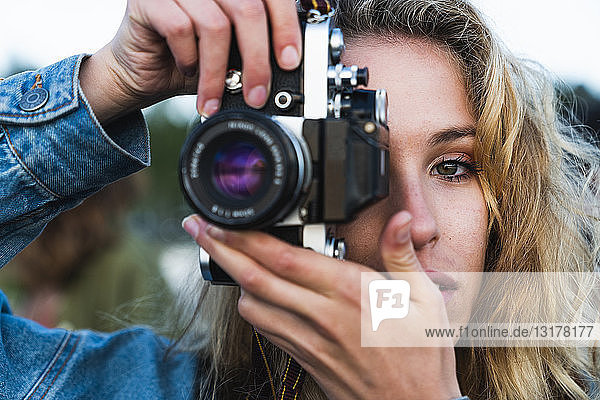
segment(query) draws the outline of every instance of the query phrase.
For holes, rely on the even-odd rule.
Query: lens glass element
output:
[[[234,142],[225,144],[215,155],[212,167],[212,176],[215,186],[224,196],[239,200],[246,200],[253,196],[263,184],[267,171],[267,164],[265,156],[255,145],[245,142]]]

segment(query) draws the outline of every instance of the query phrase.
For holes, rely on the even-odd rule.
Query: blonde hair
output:
[[[465,0],[338,0],[335,24],[341,28],[349,42],[367,37],[374,37],[392,42],[408,37],[429,41],[448,51],[462,71],[473,113],[477,120],[477,146],[475,156],[481,166],[480,182],[489,211],[488,243],[485,269],[489,271],[517,271],[538,272],[561,271],[592,271],[597,264],[598,244],[597,194],[594,187],[600,152],[581,136],[581,130],[571,126],[560,116],[554,80],[537,65],[517,59],[508,52],[488,28],[479,13]],[[457,350],[457,372],[462,392],[474,399],[539,399],[562,398],[588,399],[588,380],[597,380],[594,352],[557,347],[553,348],[478,348]],[[207,340],[201,350],[202,359],[207,360],[203,370],[208,375],[200,387],[200,398],[208,398],[216,392],[228,394],[222,398],[235,398],[235,390],[226,386],[241,387],[250,368],[250,327],[238,315],[236,305],[239,292],[236,288],[204,288],[206,296],[197,309],[209,323]],[[324,395],[313,381],[308,380],[302,393],[302,399],[325,399]],[[546,282],[551,293],[557,294],[562,282]],[[283,353],[271,347],[272,358],[283,364]],[[281,375],[281,368],[275,367],[274,375]],[[557,302],[556,295],[547,302]]]

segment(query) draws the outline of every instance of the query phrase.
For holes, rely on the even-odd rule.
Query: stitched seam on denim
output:
[[[58,110],[66,106],[70,105],[75,98],[75,86],[72,80],[71,87],[72,97],[65,103],[55,107],[55,108],[35,113],[25,114],[27,115],[18,114],[0,113],[0,116],[12,117],[29,118],[35,116],[46,114],[46,113]],[[77,67],[80,63],[76,63],[73,67],[72,73],[74,74]]]
[[[84,95],[83,91],[80,91],[81,95],[79,96],[85,107],[82,107],[95,124],[95,126],[104,141],[109,144],[121,154],[130,160],[141,163],[147,166],[149,165],[150,156],[149,152],[146,152],[145,156],[148,160],[148,162],[138,157],[131,153],[116,142],[111,138],[102,126],[93,113],[92,109]],[[146,131],[146,142],[147,144],[146,149],[150,146],[149,137]]]
[[[61,366],[61,367],[48,387],[40,399],[40,400],[44,399],[48,392],[52,387],[58,377],[67,363],[71,358],[81,338],[80,336],[79,336],[76,341],[73,345],[72,348],[70,352]]]
[[[41,385],[48,375],[53,368],[55,363],[57,362],[60,356],[63,352],[68,343],[70,337],[72,337],[70,331],[66,336],[61,345],[59,349],[54,356],[52,360],[43,375],[33,387],[23,400],[29,400],[35,393]]]
[[[56,198],[63,198],[49,188],[40,180],[37,177],[28,167],[17,150],[14,146],[11,141],[10,134],[5,125],[0,125],[0,127],[5,133],[7,138],[7,142],[11,150],[16,157],[19,163],[36,183],[40,185],[46,191]]]

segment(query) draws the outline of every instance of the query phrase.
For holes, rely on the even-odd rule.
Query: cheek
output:
[[[481,190],[474,188],[459,194],[455,193],[452,197],[445,197],[453,201],[448,203],[441,195],[436,201],[438,213],[437,219],[441,235],[438,246],[444,248],[445,256],[461,261],[455,264],[456,270],[467,271],[483,271],[487,241],[488,211]]]
[[[469,272],[461,277],[460,295],[454,296],[446,306],[450,323],[462,325],[467,322],[471,314],[473,305],[480,289],[482,274],[484,268],[487,238],[488,212],[481,189],[474,189],[460,194],[455,193],[452,204],[446,203],[445,207],[439,205],[438,209],[444,211],[439,218],[440,224],[444,225],[438,245],[438,260],[444,260],[445,267],[448,271]]]
[[[386,201],[384,199],[382,202],[370,207],[358,214],[357,218],[353,221],[347,224],[338,225],[336,229],[336,236],[344,238],[347,246],[347,259],[361,264],[370,266],[375,268],[378,264],[379,253],[378,249],[380,236],[387,222],[393,214],[384,205]]]
[[[440,232],[440,239],[436,245],[417,251],[418,257],[426,264],[435,264],[444,270],[469,271],[483,271],[487,238],[488,213],[479,184],[469,187],[465,187],[460,190],[434,187],[428,196],[429,209]],[[382,268],[379,246],[379,238],[389,219],[403,208],[393,206],[392,202],[387,199],[364,210],[350,223],[337,226],[336,235],[345,239],[347,247],[347,259],[378,269]]]

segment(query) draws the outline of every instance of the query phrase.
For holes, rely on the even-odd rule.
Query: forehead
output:
[[[475,124],[471,107],[468,100],[467,91],[458,65],[447,50],[429,41],[401,38],[393,42],[367,38],[349,41],[343,60],[346,65],[356,64],[360,67],[368,66],[370,75],[369,88],[382,88],[387,90],[389,99],[390,128],[411,132],[434,132],[449,128],[471,126]]]

